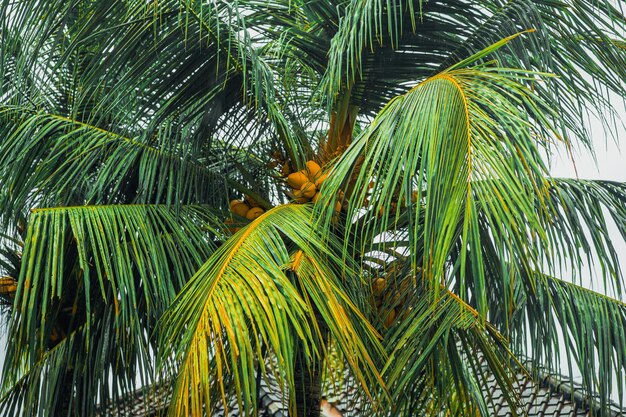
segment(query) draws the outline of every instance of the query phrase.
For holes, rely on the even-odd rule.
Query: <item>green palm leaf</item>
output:
[[[612,108],[606,97],[584,74],[593,74],[594,80],[622,96],[626,93],[619,79],[624,77],[626,54],[618,45],[624,34],[619,29],[623,24],[624,12],[609,0],[590,3],[585,1],[556,2],[540,0],[435,1],[403,0],[390,2],[377,0],[361,1],[355,0],[349,3],[329,52],[329,63],[324,83],[328,99],[333,102],[352,88],[354,104],[374,116],[390,98],[409,90],[418,81],[434,75],[502,39],[524,30],[537,29],[536,33],[520,42],[512,43],[490,55],[503,66],[556,74],[560,78],[547,85],[535,85],[536,94],[559,110],[553,124],[563,127],[563,137],[569,137],[572,131],[589,146],[590,135],[583,127],[585,114],[580,109],[587,105]]]
[[[623,302],[575,285],[585,277],[594,277],[590,284],[622,296],[623,280],[614,243],[608,237],[608,226],[612,221],[623,235],[624,226],[624,184],[614,182],[567,179],[549,179],[550,187],[546,201],[551,210],[543,212],[542,222],[552,246],[562,250],[546,256],[540,270],[530,270],[524,267],[517,254],[509,251],[505,245],[494,239],[488,220],[480,213],[479,220],[482,264],[486,286],[489,290],[485,298],[488,305],[488,318],[510,341],[512,348],[516,353],[532,359],[535,366],[556,369],[560,366],[559,359],[564,356],[568,359],[570,376],[575,368],[585,376],[583,384],[589,393],[596,392],[603,409],[608,409],[609,399],[613,393],[624,390],[621,386],[612,384],[610,376],[623,373],[623,346],[626,341],[621,327],[623,320]],[[460,260],[463,243],[460,239],[452,256],[456,268],[452,272],[449,281],[455,292],[471,294],[470,305],[479,303],[478,290],[471,280],[461,281]],[[465,275],[471,275],[476,268],[473,258],[466,267]],[[543,270],[571,278],[571,282],[552,277]],[[589,263],[589,271],[586,275],[582,266]],[[598,266],[599,275],[592,268],[593,264]]]
[[[133,138],[58,115],[33,113],[28,109],[7,106],[0,110],[5,119],[18,119],[7,125],[7,136],[0,147],[0,175],[11,191],[4,206],[7,214],[18,207],[57,204],[71,205],[88,203],[99,204],[128,201],[141,203],[160,202],[178,206],[191,203],[211,203],[216,206],[224,202],[224,198],[214,192],[224,188],[229,180],[221,175],[233,170],[232,162],[224,162],[223,166],[211,166],[192,151],[191,147],[174,142],[167,124],[154,136],[149,137],[142,133]]]
[[[485,396],[486,379],[488,374],[494,376],[507,401],[515,411],[517,399],[513,392],[512,383],[514,358],[507,349],[505,340],[493,326],[484,323],[479,313],[450,292],[445,291],[435,303],[429,301],[433,297],[423,294],[428,288],[420,283],[415,283],[410,312],[396,326],[387,341],[391,353],[384,374],[391,385],[393,398],[398,399],[394,404],[394,412],[400,415],[412,415],[412,410],[422,410],[425,415],[439,415],[444,410],[455,415],[471,415],[480,410],[480,415],[489,415],[488,407],[490,399]]]
[[[76,381],[84,377],[86,369],[92,369],[95,375],[89,383],[79,388],[78,409],[94,410],[99,391],[105,400],[112,397],[109,375],[134,388],[137,368],[143,383],[152,381],[155,376],[151,365],[153,344],[150,331],[177,291],[211,253],[214,246],[211,234],[216,221],[201,208],[186,207],[177,214],[164,206],[129,206],[117,205],[36,209],[29,220],[11,326],[11,336],[8,347],[3,378],[3,392],[7,392],[7,407],[13,407],[21,401],[29,407],[36,407],[39,402],[58,406],[66,393],[48,389],[37,377],[46,377],[62,381],[68,371],[70,380]],[[46,351],[66,342],[56,355],[46,356]],[[26,391],[20,392],[25,377],[28,383]],[[63,342],[67,335],[72,335],[69,341]]]
[[[564,352],[568,360],[570,375],[575,364],[581,372],[583,385],[589,394],[597,392],[600,405],[601,415],[608,415],[611,395],[617,391],[617,398],[622,398],[625,387],[619,376],[626,372],[626,332],[626,303],[559,279],[538,273],[531,277],[536,283],[536,293],[534,299],[530,297],[521,300],[517,308],[524,311],[530,325],[529,339],[534,340],[541,335],[546,335],[542,344],[532,344],[532,354],[551,360],[551,350],[557,358]],[[612,376],[618,375],[616,387]],[[547,347],[548,342],[553,346]]]
[[[554,178],[549,180],[550,185],[549,192],[552,207],[549,216],[544,220],[546,229],[549,233],[555,247],[560,247],[564,249],[562,254],[555,254],[556,258],[550,260],[552,274],[573,274],[574,278],[583,273],[583,264],[588,264],[590,269],[594,264],[600,268],[604,288],[613,290],[618,294],[623,294],[624,277],[620,263],[618,251],[610,235],[611,226],[615,227],[622,239],[626,241],[626,184],[609,181]]]
[[[532,234],[545,249],[549,246],[538,213],[546,207],[533,205],[535,192],[541,195],[546,187],[543,177],[546,172],[539,153],[542,144],[534,138],[544,130],[535,131],[533,119],[546,126],[543,103],[518,81],[528,75],[510,70],[484,67],[446,72],[429,79],[389,103],[373,122],[370,128],[356,140],[336,165],[324,190],[328,200],[342,188],[347,192],[348,213],[355,213],[368,202],[368,209],[362,213],[369,220],[361,229],[365,243],[384,231],[397,229],[396,217],[407,208],[409,246],[415,248],[423,244],[423,251],[412,252],[414,266],[419,262],[429,280],[436,282],[441,279],[453,243],[460,237],[469,245],[460,257],[463,264],[471,257],[479,257],[478,212],[484,213],[494,228],[492,232],[514,247],[528,265],[538,262],[539,254],[526,244]],[[472,275],[479,294],[484,294],[484,277],[478,268]],[[484,300],[477,306],[483,317],[486,311]],[[358,224],[349,223],[346,232],[346,238]],[[357,175],[353,184],[343,180]]]

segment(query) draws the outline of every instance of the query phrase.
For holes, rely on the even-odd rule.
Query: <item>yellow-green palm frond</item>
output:
[[[361,383],[367,397],[371,400],[378,389],[370,393],[369,387],[384,387],[384,381],[370,370],[376,369],[375,360],[386,357],[381,347],[372,336],[378,333],[367,321],[364,315],[355,304],[341,283],[341,279],[359,279],[354,276],[346,276],[346,272],[355,272],[344,269],[333,271],[328,262],[321,261],[309,253],[298,251],[293,257],[292,269],[297,276],[299,287],[308,306],[308,311],[317,312],[327,328],[337,350],[347,362],[357,381]],[[360,368],[365,364],[365,369]]]
[[[176,357],[178,377],[170,410],[175,416],[200,415],[213,409],[219,400],[226,404],[227,393],[234,393],[243,412],[249,414],[256,410],[256,386],[255,373],[258,365],[271,355],[279,367],[275,375],[285,391],[290,393],[290,406],[294,409],[294,362],[297,344],[302,343],[307,362],[324,360],[325,341],[321,339],[316,310],[337,343],[363,385],[367,381],[380,380],[365,344],[375,345],[376,334],[349,300],[342,288],[343,272],[331,252],[326,252],[327,240],[315,229],[310,206],[291,204],[277,207],[262,215],[223,244],[198,271],[179,295],[163,319],[168,325],[161,339],[163,358]]]

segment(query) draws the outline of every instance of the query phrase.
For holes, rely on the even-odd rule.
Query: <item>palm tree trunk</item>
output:
[[[307,366],[303,358],[299,355],[296,361],[295,377],[296,393],[296,405],[297,417],[320,417],[320,412],[322,372],[322,367],[320,361],[316,361],[313,365]]]
[[[319,417],[321,412],[322,384],[323,360],[317,360],[307,363],[302,347],[300,348],[296,356],[295,365],[295,393],[297,417]],[[322,338],[326,344],[328,329],[325,323],[317,312],[316,316]]]

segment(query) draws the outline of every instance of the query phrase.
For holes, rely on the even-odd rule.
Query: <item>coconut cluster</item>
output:
[[[290,174],[287,177],[287,183],[291,189],[291,192],[294,197],[294,202],[302,204],[309,202],[317,203],[321,195],[320,191],[324,183],[327,178],[327,174],[323,173],[320,166],[314,161],[310,160],[306,162],[306,169],[301,170]],[[338,200],[335,204],[335,211],[338,212],[341,210],[341,204]]]
[[[244,200],[240,200],[238,199],[230,201],[230,211],[238,217],[241,218],[245,218],[249,220],[254,220],[266,212],[255,200],[246,195]],[[224,221],[229,227],[229,231],[232,233],[236,233],[242,227],[242,222],[230,217]]]
[[[287,177],[287,183],[291,189],[292,193],[295,197],[295,201],[299,203],[305,203],[313,200],[316,201],[319,196],[319,190],[327,176],[322,174],[321,167],[314,161],[311,160],[306,162],[306,169],[301,170],[290,174]]]
[[[378,315],[383,321],[385,328],[389,328],[399,319],[403,319],[407,317],[412,307],[407,307],[407,293],[409,289],[410,283],[409,279],[398,280],[391,278],[374,277],[371,282],[372,298],[371,302],[378,312]]]

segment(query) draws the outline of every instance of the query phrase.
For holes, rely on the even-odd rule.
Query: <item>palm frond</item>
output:
[[[99,320],[90,328],[88,336],[85,326],[76,329],[24,367],[14,379],[6,380],[3,385],[0,398],[0,416],[7,417],[18,415],[36,415],[47,412],[52,415],[73,410],[83,415],[95,415],[97,411],[111,403],[121,404],[129,398],[128,394],[143,385],[153,383],[157,377],[151,358],[153,342],[147,334],[134,334],[124,340],[124,349],[120,349],[121,336],[114,305],[108,305],[101,310],[96,311]]]
[[[615,246],[616,237],[611,235],[612,225],[622,238],[626,242],[626,184],[611,181],[552,178],[550,182],[549,193],[551,209],[544,221],[546,230],[550,236],[553,246],[561,248],[552,259],[548,259],[551,274],[572,274],[574,278],[583,273],[583,268],[586,263],[589,268],[587,274],[597,274],[591,268],[596,265],[600,268],[604,289],[613,290],[619,295],[623,293],[624,279],[618,251]]]
[[[435,303],[431,302],[432,296],[426,295],[428,284],[414,281],[409,303],[410,309],[402,313],[404,317],[391,329],[392,333],[386,339],[391,356],[383,373],[395,398],[394,411],[398,415],[411,415],[418,410],[423,415],[472,415],[469,410],[480,411],[480,415],[489,415],[489,398],[485,397],[484,389],[488,373],[494,376],[507,401],[515,411],[517,399],[512,386],[512,372],[515,359],[508,350],[504,339],[495,328],[482,320],[479,313],[451,292],[442,289],[443,293]]]
[[[201,415],[203,408],[210,411],[220,399],[225,405],[226,392],[234,392],[241,410],[247,415],[256,410],[255,361],[262,363],[271,353],[279,368],[275,376],[290,397],[290,407],[294,410],[294,360],[296,341],[302,342],[307,362],[323,360],[325,341],[321,339],[315,309],[319,314],[364,386],[366,381],[377,380],[377,373],[362,338],[375,340],[375,333],[363,320],[342,290],[341,279],[328,264],[324,240],[315,229],[311,220],[312,210],[305,205],[291,205],[278,206],[264,214],[224,243],[198,271],[174,302],[162,321],[168,324],[161,339],[163,358],[175,357],[179,363],[177,381],[170,410],[174,416]],[[352,325],[345,321],[351,315]],[[297,249],[292,258],[292,245]],[[297,278],[290,275],[292,269]]]
[[[70,371],[70,385],[75,387],[79,402],[76,409],[95,408],[98,391],[106,401],[118,387],[109,386],[108,376],[113,375],[123,381],[136,378],[133,372],[138,372],[144,383],[154,378],[151,364],[154,347],[151,330],[178,290],[212,252],[216,232],[211,228],[218,222],[201,208],[187,207],[177,213],[164,206],[129,206],[117,205],[36,209],[29,220],[13,313],[3,377],[3,391],[14,391],[26,379],[30,385],[24,391],[29,397],[26,404],[36,407],[39,402],[60,405],[66,393],[59,393],[37,379],[37,375],[60,379],[63,372]],[[61,363],[57,356],[50,356],[51,364],[44,360],[46,352],[60,343],[70,334],[74,335],[63,354],[68,363]],[[21,401],[25,398],[17,391],[7,397],[8,401]]]
[[[349,217],[345,234],[347,238],[359,226],[366,246],[378,235],[386,231],[395,231],[408,237],[414,266],[422,266],[428,279],[434,282],[442,280],[452,245],[459,238],[467,243],[460,260],[464,266],[468,258],[479,257],[478,212],[485,214],[493,226],[492,233],[515,249],[528,265],[539,262],[538,249],[525,243],[538,239],[538,245],[547,250],[548,244],[538,213],[546,207],[534,204],[536,193],[540,202],[547,185],[543,179],[547,171],[538,152],[546,144],[536,139],[551,129],[544,116],[544,103],[518,81],[536,76],[507,69],[481,67],[476,69],[452,70],[428,79],[407,93],[392,100],[375,119],[369,129],[355,141],[334,167],[322,191],[326,197],[323,206],[327,207],[342,188],[346,193],[346,212],[362,218],[357,224]],[[477,294],[484,294],[484,277],[478,268],[470,275],[477,285]],[[408,225],[399,230],[396,219],[403,213],[408,216]],[[483,299],[477,309],[485,316],[487,307]],[[331,208],[324,209],[328,219]],[[369,247],[355,249],[367,252]]]
[[[487,1],[458,0],[452,1],[362,1],[354,0],[346,8],[346,16],[342,21],[329,53],[329,69],[325,76],[325,91],[330,101],[334,103],[339,92],[354,86],[353,101],[367,113],[374,115],[392,97],[404,92],[416,83],[439,72],[503,38],[525,30],[536,29],[535,35],[510,44],[490,55],[502,66],[556,74],[558,79],[547,85],[535,85],[536,94],[558,110],[552,122],[562,128],[564,137],[574,136],[589,146],[590,134],[582,126],[587,110],[601,107],[610,111],[613,107],[607,99],[603,86],[623,97],[626,93],[623,83],[626,54],[619,42],[623,40],[624,11],[609,0],[594,2],[576,1],[556,3],[541,0]],[[593,74],[593,82],[583,74]]]
[[[373,398],[368,386],[384,386],[383,380],[371,372],[376,366],[375,360],[385,359],[385,353],[374,337],[377,333],[358,307],[352,300],[342,280],[355,279],[355,272],[351,271],[342,263],[334,265],[335,271],[328,269],[328,262],[321,262],[310,254],[299,250],[293,257],[292,269],[299,279],[299,288],[308,307],[308,311],[314,311],[327,328],[334,347],[346,361],[357,380],[361,383],[366,397]],[[357,279],[359,286],[362,287],[362,282]],[[318,257],[319,253],[312,252]],[[364,360],[364,364],[358,363]],[[367,366],[363,370],[362,365]]]
[[[535,282],[535,294],[521,294],[516,301],[515,308],[521,315],[520,319],[527,321],[528,329],[515,335],[516,350],[525,353],[529,352],[534,362],[553,370],[562,354],[567,358],[569,376],[573,374],[576,366],[582,377],[582,382],[589,398],[595,397],[600,402],[599,413],[600,417],[609,416],[611,398],[616,392],[618,399],[623,398],[625,387],[622,378],[613,379],[615,375],[623,375],[626,371],[626,304],[620,301],[571,283],[541,273],[537,273],[527,278]]]
[[[229,171],[233,170],[232,163],[210,164],[184,143],[180,143],[175,133],[165,125],[153,136],[146,136],[142,131],[135,137],[129,137],[56,114],[30,112],[28,108],[4,106],[0,109],[2,117],[12,122],[5,124],[7,135],[0,147],[1,178],[10,190],[4,201],[5,215],[21,207],[32,207],[38,205],[60,205],[103,204],[116,202],[163,203],[178,206],[185,204],[210,203],[217,207],[225,202],[223,196],[215,191],[227,187]]]
[[[589,396],[598,395],[602,409],[607,409],[611,396],[624,388],[611,382],[611,375],[621,375],[624,371],[623,345],[626,341],[622,332],[624,309],[623,303],[606,295],[591,291],[575,284],[577,282],[603,289],[605,293],[611,290],[619,296],[623,294],[623,279],[614,242],[608,235],[611,221],[615,224],[619,233],[624,234],[624,184],[611,182],[570,179],[549,179],[549,187],[546,201],[550,209],[542,212],[542,224],[554,251],[538,266],[542,269],[531,270],[519,264],[517,254],[509,252],[506,244],[494,238],[492,225],[483,214],[479,214],[479,234],[481,243],[480,268],[484,270],[485,284],[489,291],[484,295],[488,310],[487,318],[510,340],[514,351],[531,359],[536,368],[558,369],[561,357],[566,356],[569,367],[566,371],[572,376],[579,371],[584,376],[584,385]],[[455,266],[449,277],[450,286],[456,293],[468,295],[468,304],[475,306],[479,303],[481,289],[474,286],[475,281],[461,279],[460,260],[464,244],[460,238],[451,257]],[[474,258],[466,266],[465,274],[470,276],[477,267]],[[569,282],[553,278],[550,273],[568,277]],[[585,263],[590,265],[586,274],[583,268]]]
[[[6,29],[6,39],[18,39],[7,44],[8,49],[18,49],[24,39],[45,46],[44,50],[53,58],[45,61],[46,68],[37,71],[41,80],[32,88],[27,90],[25,83],[32,71],[28,63],[41,60],[39,50],[21,49],[14,79],[5,94],[16,99],[16,105],[31,105],[36,112],[42,109],[30,102],[40,103],[23,92],[34,90],[59,98],[50,106],[43,103],[43,111],[57,114],[132,137],[140,127],[148,138],[166,124],[171,137],[180,136],[192,141],[187,145],[197,153],[217,135],[233,146],[250,145],[261,133],[283,141],[294,162],[311,149],[305,136],[299,133],[281,110],[279,88],[275,86],[273,69],[251,41],[242,12],[224,3],[202,4],[191,2],[167,1],[149,6],[132,2],[120,2],[108,6],[103,4],[62,6],[54,16],[39,16],[54,9],[54,2],[40,9],[24,3],[17,4],[10,11],[15,17]],[[249,133],[250,124],[256,126],[255,134],[241,137],[241,132]],[[124,28],[121,36],[111,37],[110,32]],[[66,86],[65,77],[73,77],[74,82]],[[75,59],[83,59],[77,69]],[[14,62],[8,54],[2,58]],[[76,94],[77,87],[83,94]]]

